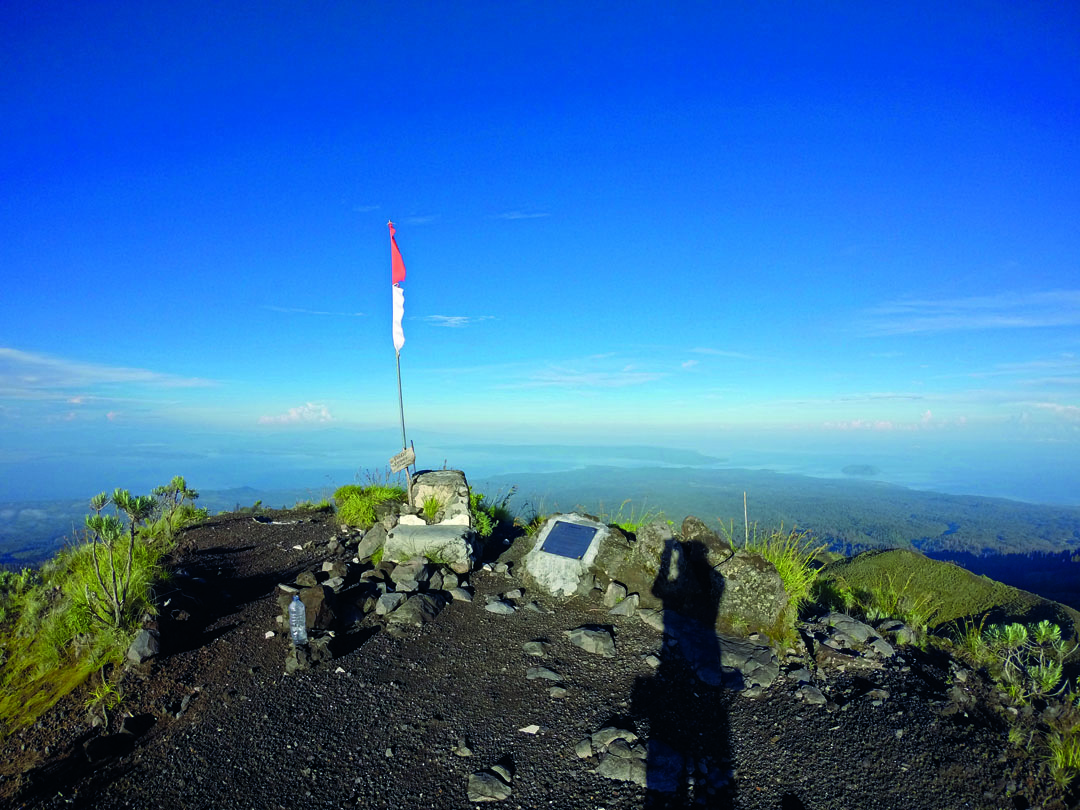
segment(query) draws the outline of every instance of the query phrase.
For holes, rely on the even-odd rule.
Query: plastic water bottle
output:
[[[306,610],[304,605],[300,600],[298,595],[294,594],[288,609],[290,632],[292,640],[295,645],[308,644],[308,639],[306,628]]]

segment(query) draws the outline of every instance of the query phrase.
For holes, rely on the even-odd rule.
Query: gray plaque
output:
[[[549,553],[573,559],[581,559],[588,549],[597,531],[594,527],[560,521],[556,521],[552,526],[545,539],[542,550]]]

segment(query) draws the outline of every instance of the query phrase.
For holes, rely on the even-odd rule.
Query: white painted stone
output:
[[[537,587],[554,596],[567,597],[575,595],[587,574],[591,579],[590,569],[609,530],[606,525],[574,513],[551,517],[539,531],[535,545],[523,560],[523,566]],[[591,527],[597,529],[582,559],[574,559],[550,553],[544,550],[544,544],[553,527],[557,521]]]
[[[469,570],[473,556],[473,531],[467,527],[440,524],[431,526],[425,525],[399,525],[388,534],[384,547],[384,558],[397,563],[418,557],[449,565],[454,571]]]

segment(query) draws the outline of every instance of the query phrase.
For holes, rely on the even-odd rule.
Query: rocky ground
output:
[[[180,808],[463,808],[492,795],[506,808],[650,808],[700,806],[776,810],[1075,807],[1044,775],[1038,757],[1009,746],[1006,729],[985,706],[990,693],[979,675],[911,647],[875,642],[884,630],[859,639],[862,626],[835,616],[804,627],[807,646],[776,661],[755,648],[718,650],[724,670],[710,665],[693,628],[656,614],[613,615],[598,597],[561,604],[523,592],[510,572],[497,565],[460,577],[472,602],[437,594],[438,614],[418,627],[362,611],[373,580],[357,581],[364,567],[350,567],[328,651],[334,657],[285,675],[290,644],[281,624],[277,586],[332,559],[348,561],[354,551],[327,542],[340,533],[331,516],[276,513],[279,523],[256,522],[250,515],[223,515],[184,533],[179,569],[160,619],[162,654],[120,676],[125,719],[112,718],[108,729],[91,726],[78,694],[31,727],[2,741],[0,799],[7,807]],[[614,655],[583,650],[565,633],[584,626],[614,640]]]

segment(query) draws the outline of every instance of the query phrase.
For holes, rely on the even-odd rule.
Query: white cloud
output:
[[[362,312],[340,312],[291,307],[284,307],[272,305],[266,305],[262,308],[276,312],[290,314],[298,314],[322,316],[355,317],[362,317],[366,314]]]
[[[921,299],[897,301],[869,310],[866,314],[866,331],[876,335],[910,334],[965,330],[1006,329],[1071,326],[1080,325],[1080,290],[1058,290],[1045,292],[1013,293],[938,300]]]
[[[1035,403],[1034,407],[1052,412],[1069,420],[1080,420],[1080,407],[1073,405],[1064,405],[1056,403]]]
[[[683,361],[680,366],[684,369],[688,369],[698,365],[701,361],[694,359]]]
[[[487,320],[491,320],[495,316],[482,315],[484,316],[458,316],[436,315],[430,315],[422,317],[422,319],[436,326],[451,328],[459,328],[472,325]]]
[[[526,212],[518,210],[514,210],[497,214],[492,218],[506,220],[519,220],[545,218],[551,215],[546,212]]]
[[[521,383],[504,387],[521,388],[560,387],[586,389],[599,388],[617,388],[644,384],[659,379],[665,375],[659,373],[628,370],[612,372],[600,371],[579,371],[566,369],[552,368],[534,373],[530,379]]]
[[[76,405],[87,399],[83,394],[72,396],[71,389],[85,389],[105,385],[144,385],[160,388],[177,388],[208,387],[217,384],[210,380],[169,374],[145,369],[97,364],[33,353],[7,347],[0,347],[0,396],[21,399],[65,399]]]
[[[713,356],[726,357],[735,359],[752,360],[759,359],[744,353],[734,351],[724,350],[706,347],[696,347],[690,349],[689,352]]]
[[[322,423],[334,421],[326,405],[308,402],[301,406],[291,408],[283,414],[274,416],[268,415],[260,416],[258,420],[259,424],[303,424]]]

